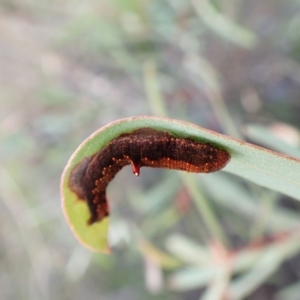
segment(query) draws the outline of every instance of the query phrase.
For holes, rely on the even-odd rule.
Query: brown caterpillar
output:
[[[131,164],[133,173],[139,177],[140,167],[144,166],[156,168],[164,168],[204,173],[214,172],[224,168],[230,159],[229,153],[208,143],[197,142],[189,138],[181,138],[170,135],[169,133],[149,128],[142,128],[129,133],[123,134],[114,139],[97,153],[81,162],[72,170],[69,182],[69,187],[79,198],[87,202],[91,215],[88,225],[100,220],[109,215],[109,210],[106,195],[106,188],[109,183],[120,170],[125,166]]]

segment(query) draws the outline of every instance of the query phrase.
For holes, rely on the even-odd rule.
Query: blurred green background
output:
[[[1,0],[0,5],[0,244],[0,299],[100,299],[104,300],[165,299],[209,299],[205,289],[208,282],[201,283],[201,263],[190,258],[186,247],[202,256],[200,249],[211,254],[213,247],[200,210],[188,187],[175,171],[143,169],[140,178],[136,180],[128,167],[123,170],[109,186],[109,197],[113,199],[111,237],[114,252],[109,256],[90,252],[76,241],[64,219],[61,209],[59,189],[60,176],[70,156],[79,144],[95,130],[116,119],[140,115],[163,115],[192,122],[204,127],[299,157],[300,94],[300,4],[298,0],[211,1],[201,0],[111,0],[63,1]],[[300,206],[298,201],[248,183],[227,174],[220,173],[211,175],[195,175],[199,188],[196,198],[205,201],[225,232],[227,251],[246,246],[267,236],[299,229]],[[244,295],[247,299],[300,299],[300,255],[295,244],[295,251],[274,260],[275,270]],[[264,240],[259,251],[263,253],[269,244]],[[171,263],[164,255],[158,255],[158,250],[172,256]],[[182,270],[187,271],[180,278],[173,275]],[[200,272],[193,276],[194,266],[199,266]],[[199,281],[191,284],[198,275]]]

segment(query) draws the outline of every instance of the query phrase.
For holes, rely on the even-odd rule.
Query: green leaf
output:
[[[215,278],[222,272],[222,268],[214,265],[207,265],[209,266],[193,267],[194,266],[183,268],[169,276],[167,284],[170,289],[176,291],[185,291],[193,289],[198,288],[204,287]]]
[[[216,33],[228,40],[241,46],[247,48],[251,48],[257,43],[257,39],[256,35],[252,32],[236,24],[230,19],[216,10],[212,4],[207,0],[204,1],[192,0],[192,4],[193,4],[198,14],[201,18],[205,25],[212,29]]]
[[[61,188],[63,203],[63,208],[67,219],[74,233],[81,242],[94,251],[109,252],[109,248],[107,244],[108,218],[89,226],[86,221],[89,219],[89,212],[86,203],[78,199],[76,195],[70,190],[68,185],[70,174],[74,167],[86,157],[91,156],[96,153],[106,145],[113,139],[124,133],[129,132],[145,127],[149,127],[157,130],[168,131],[177,136],[185,138],[190,137],[196,140],[210,142],[228,151],[231,156],[231,160],[223,170],[242,177],[260,185],[280,192],[300,200],[300,161],[296,159],[214,132],[186,122],[166,118],[154,117],[133,117],[113,122],[95,132],[80,145],[70,159],[65,169],[62,177]]]

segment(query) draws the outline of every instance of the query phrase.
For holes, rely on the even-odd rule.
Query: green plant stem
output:
[[[190,174],[181,174],[181,177],[187,188],[197,208],[199,213],[202,217],[210,233],[214,240],[220,241],[223,245],[229,246],[229,242],[226,237],[218,221],[208,203],[201,193],[199,187],[198,183],[196,182],[195,177]]]

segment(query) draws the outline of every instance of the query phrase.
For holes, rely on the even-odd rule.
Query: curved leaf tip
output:
[[[187,138],[197,141],[208,143],[220,151],[229,152],[231,156],[231,161],[223,170],[248,179],[258,184],[287,194],[300,200],[300,184],[298,180],[300,173],[300,161],[278,153],[231,138],[186,122],[166,118],[152,117],[135,117],[119,120],[111,123],[97,131],[88,138],[79,146],[70,159],[63,173],[61,183],[62,205],[67,220],[74,234],[80,242],[92,250],[106,253],[110,252],[107,241],[109,217],[105,217],[105,206],[101,206],[97,208],[100,213],[99,220],[102,222],[96,222],[97,216],[91,219],[90,211],[94,201],[89,202],[89,207],[84,199],[84,192],[75,189],[70,187],[70,182],[74,168],[82,163],[85,159],[93,157],[97,153],[113,140],[119,137],[135,131],[139,131],[142,128],[147,128],[161,132],[169,132],[172,136],[186,139]],[[121,167],[125,164],[131,163],[133,167],[133,171],[138,169],[143,165],[150,166],[153,160],[145,161],[140,165],[140,161],[135,161],[130,157],[127,159],[121,160],[115,164]],[[163,167],[169,167],[168,160],[160,160],[159,164],[164,163]],[[95,187],[99,191],[99,185]],[[93,224],[89,225],[88,220]]]

